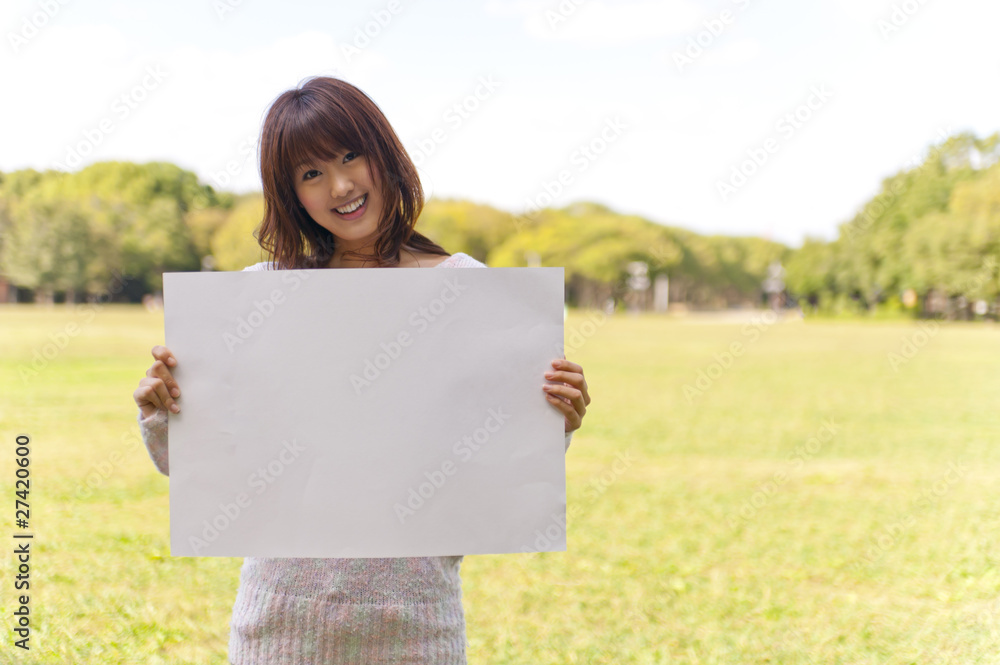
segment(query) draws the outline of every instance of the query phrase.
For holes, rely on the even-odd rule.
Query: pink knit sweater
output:
[[[415,558],[244,558],[230,626],[229,661],[234,665],[382,665],[466,665],[466,640],[459,570],[463,556]],[[146,419],[139,410],[138,421],[144,442],[157,470],[168,476],[167,411],[159,410]],[[457,252],[434,267],[448,268],[487,267],[467,254]],[[272,264],[262,262],[243,269],[249,271],[274,269]],[[573,433],[565,434],[567,450]]]

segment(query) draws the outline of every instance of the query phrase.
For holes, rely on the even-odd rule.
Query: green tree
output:
[[[242,270],[245,266],[268,260],[265,253],[257,241],[259,227],[263,219],[263,199],[261,195],[254,194],[245,196],[235,204],[231,213],[211,239],[211,248],[218,270]]]

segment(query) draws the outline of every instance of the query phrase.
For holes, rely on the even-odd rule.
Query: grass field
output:
[[[1000,662],[1000,329],[992,324],[945,324],[925,330],[914,323],[783,322],[713,323],[619,314],[597,324],[572,311],[566,325],[568,358],[584,366],[593,401],[568,453],[569,552],[467,557],[462,566],[470,664],[669,663],[887,664]],[[32,651],[12,647],[15,562],[11,547],[0,559],[4,624],[0,663],[144,664],[225,663],[229,621],[242,559],[169,557],[168,479],[155,470],[138,435],[132,392],[152,360],[148,350],[163,339],[162,316],[137,307],[105,306],[99,311],[0,305],[0,432],[7,451],[0,483],[7,497],[7,533],[14,534],[14,436],[25,431],[32,436]],[[36,351],[72,324],[64,346],[24,377]]]

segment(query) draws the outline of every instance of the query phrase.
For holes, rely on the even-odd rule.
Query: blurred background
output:
[[[468,558],[462,566],[471,663],[986,663],[1000,652],[997,413],[1000,296],[1000,53],[994,43],[1000,5],[982,0],[831,0],[813,4],[782,0],[381,0],[351,3],[184,0],[163,6],[112,1],[16,0],[0,9],[3,148],[0,157],[0,434],[10,444],[20,432],[32,435],[36,545],[31,652],[0,646],[0,663],[222,663],[241,559],[169,557],[168,480],[155,471],[138,435],[132,395],[163,338],[162,275],[165,271],[234,270],[267,259],[253,237],[262,215],[257,146],[263,114],[276,96],[313,75],[340,76],[364,90],[385,113],[419,170],[428,200],[416,228],[452,253],[465,252],[492,266],[564,266],[566,279],[566,356],[584,367],[594,401],[567,455],[569,552]],[[13,453],[0,484],[14,491]],[[17,566],[10,554],[0,562],[9,581]],[[17,599],[9,586],[2,605],[12,611]]]

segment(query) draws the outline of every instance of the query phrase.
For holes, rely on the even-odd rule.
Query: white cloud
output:
[[[620,2],[599,0],[515,0],[508,2],[492,0],[486,4],[486,11],[497,15],[518,16],[523,18],[523,30],[535,39],[573,42],[591,45],[607,45],[629,43],[638,40],[686,33],[696,26],[703,13],[685,0],[648,0],[636,2]]]
[[[869,25],[875,23],[879,19],[887,17],[891,12],[892,6],[896,0],[836,0],[836,4],[852,19],[857,22],[865,25]]]
[[[708,50],[698,64],[705,66],[726,66],[742,64],[754,60],[759,56],[761,51],[759,41],[752,39],[743,39],[724,44]]]

